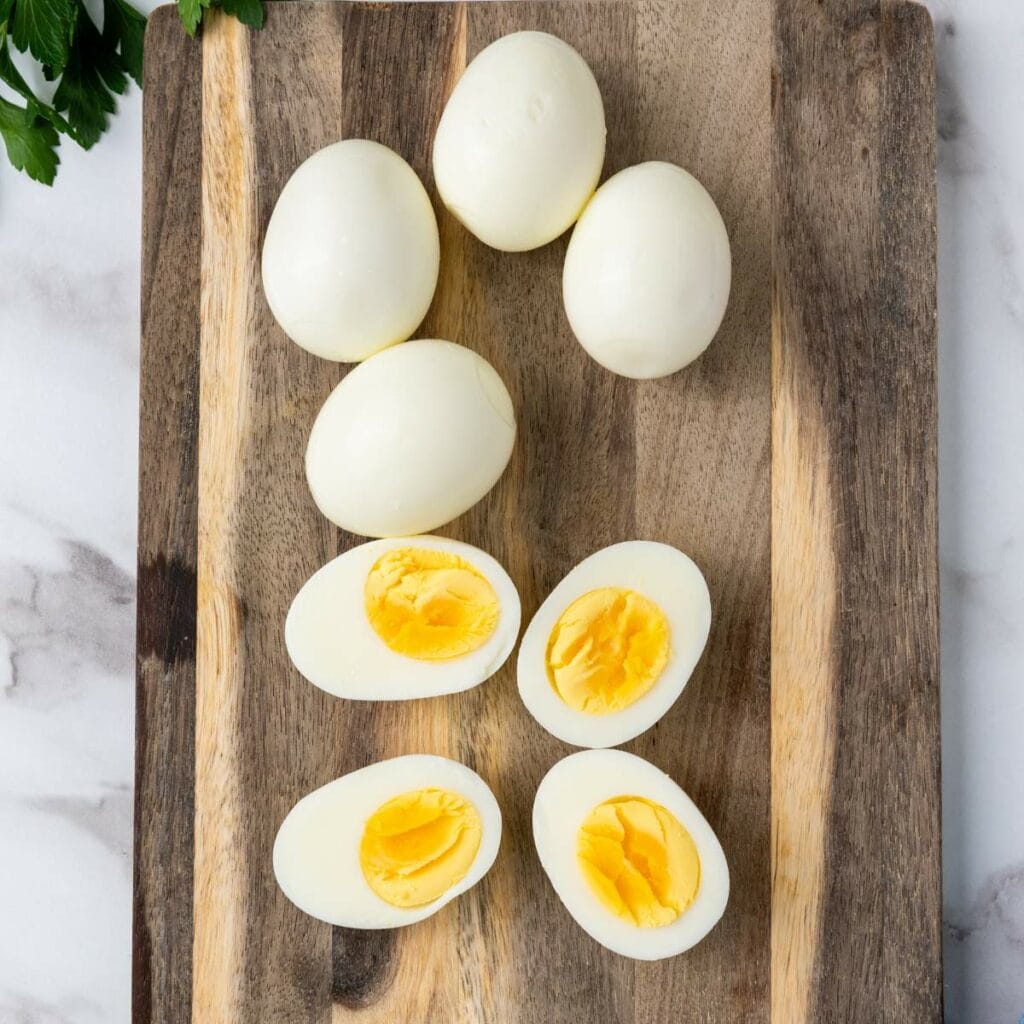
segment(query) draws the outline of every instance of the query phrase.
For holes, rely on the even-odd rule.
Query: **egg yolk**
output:
[[[389,904],[399,907],[417,907],[431,902],[440,897],[466,875],[478,851],[482,834],[481,819],[473,804],[458,794],[438,788],[424,788],[399,795],[383,804],[366,822],[360,846],[360,863],[364,877],[374,892]]]
[[[620,711],[640,698],[654,685],[668,661],[670,653],[670,629],[667,619],[657,604],[633,590],[609,587],[588,592],[571,603],[558,619],[549,638],[546,651],[546,664],[549,681],[562,700],[577,711],[598,715]]]
[[[642,928],[660,927],[672,923],[693,903],[700,883],[700,859],[692,837],[673,814],[661,805],[640,797],[623,795],[594,807],[584,820],[577,837],[577,857],[580,868],[591,889],[603,905],[622,919]]]
[[[442,660],[455,658],[481,647],[495,631],[500,615],[500,604],[492,585],[472,564],[450,552],[418,548],[398,548],[386,552],[373,566],[366,580],[364,594],[366,613],[373,628],[390,649],[402,655],[421,660]]]

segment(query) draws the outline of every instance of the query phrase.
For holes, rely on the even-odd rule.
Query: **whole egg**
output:
[[[606,129],[602,99],[595,77],[581,55],[564,41],[545,32],[523,31],[500,37],[474,58],[459,80],[443,112],[434,142],[433,169],[438,191],[449,210],[481,241],[501,251],[525,251],[548,243],[574,223],[598,183],[604,159]]]
[[[731,253],[725,224],[711,196],[691,174],[674,164],[655,161],[624,169],[604,183],[588,204],[570,238],[563,269],[563,294],[567,318],[579,342],[598,363],[619,375],[641,379],[671,375],[697,358],[709,346],[724,317],[731,285]]]
[[[269,307],[286,334],[301,347],[323,358],[347,362],[359,361],[412,335],[431,303],[439,273],[439,237],[436,219],[428,195],[414,171],[397,153],[375,142],[350,138],[318,150],[296,169],[280,194],[267,227],[262,256],[262,278]]]
[[[485,359],[468,349],[444,340],[416,340],[384,351],[353,369],[335,388],[316,417],[307,446],[306,475],[315,503],[327,518],[349,532],[370,537],[404,536],[431,531],[464,513],[494,486],[510,459],[516,431],[512,400],[498,373]]]

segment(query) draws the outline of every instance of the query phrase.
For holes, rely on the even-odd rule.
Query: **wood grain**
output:
[[[774,248],[773,663],[773,1013],[779,1020],[933,1022],[942,1017],[940,899],[936,493],[934,74],[931,26],[923,7],[849,0],[824,5],[800,0],[776,5],[773,95]]]
[[[200,270],[198,257],[201,211],[198,169],[201,161],[201,54],[199,44],[188,40],[169,8],[152,16],[147,30],[143,112],[144,132],[143,251],[142,256],[137,643],[134,898],[132,971],[133,1021],[151,1024],[178,1024],[191,1018],[193,790],[194,782],[197,465]]]
[[[222,970],[222,963],[242,963],[246,929],[245,873],[248,825],[243,785],[244,767],[240,722],[247,653],[242,644],[245,594],[248,588],[240,563],[242,481],[250,431],[253,351],[252,310],[258,283],[254,222],[255,157],[250,132],[251,108],[247,34],[237,21],[215,13],[205,27],[202,83],[203,115],[200,383],[196,687],[193,1004],[193,1019],[234,1020],[244,1017],[243,972]]]
[[[186,41],[171,8],[153,14],[147,44],[134,1021],[354,1021],[387,1024],[655,1024],[659,1021],[932,1020],[938,974],[934,492],[934,303],[930,35],[913,8],[795,3],[775,10],[761,0],[614,0],[598,4],[543,2],[473,4],[271,3],[259,34],[214,15],[199,47]],[[518,583],[527,617],[568,568],[599,546],[638,536],[671,542],[694,554],[710,580],[715,618],[709,649],[682,699],[658,726],[628,745],[674,776],[696,799],[721,837],[733,872],[730,908],[708,940],[688,955],[658,964],[633,964],[592,943],[561,908],[536,862],[528,818],[541,775],[570,749],[543,732],[519,705],[511,666],[469,694],[394,705],[337,701],[301,680],[287,660],[280,631],[289,600],[315,568],[360,540],[333,529],[313,507],[301,459],[315,412],[347,368],[315,359],[287,340],[267,310],[257,272],[263,232],[278,192],[299,162],[326,143],[359,135],[387,143],[412,163],[433,197],[443,241],[439,291],[418,336],[444,336],[483,353],[502,374],[516,403],[520,432],[510,469],[485,500],[442,532],[491,550]],[[430,144],[445,100],[468,59],[494,38],[519,28],[545,28],[575,45],[593,67],[605,98],[609,135],[605,175],[642,159],[672,159],[695,171],[720,204],[734,248],[734,287],[724,328],[702,360],[666,381],[634,383],[600,371],[572,338],[559,299],[565,238],[528,255],[497,254],[474,240],[438,204],[430,172]],[[495,790],[507,823],[498,862],[483,882],[429,921],[393,933],[332,929],[299,913],[276,888],[269,864],[273,835],[289,807],[310,789],[383,756],[424,751],[451,755],[479,771]],[[815,163],[824,137],[833,167]]]

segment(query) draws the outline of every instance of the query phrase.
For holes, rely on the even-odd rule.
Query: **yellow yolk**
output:
[[[589,813],[578,834],[577,855],[579,866],[592,890],[603,905],[621,918],[643,928],[659,927],[672,923],[693,903],[700,883],[700,861],[694,840],[675,816],[661,805],[640,797],[624,796],[601,803]]]
[[[360,863],[366,881],[377,895],[395,907],[416,907],[429,903],[440,897],[466,875],[478,851],[482,834],[481,818],[472,803],[455,793],[437,788],[425,788],[400,795],[384,803],[366,822],[360,848]]]
[[[633,590],[619,588],[602,588],[583,595],[570,604],[557,621],[549,638],[546,653],[546,664],[549,681],[563,701],[576,710],[592,714],[607,714],[622,710],[644,695],[655,683],[666,665],[670,654],[670,630],[668,622],[658,605]]]
[[[400,654],[421,660],[444,660],[458,657],[481,647],[495,631],[500,615],[500,604],[492,585],[473,565],[456,555],[445,551],[417,548],[401,548],[388,551],[375,563],[366,580],[364,593],[366,613],[373,628],[390,649]]]

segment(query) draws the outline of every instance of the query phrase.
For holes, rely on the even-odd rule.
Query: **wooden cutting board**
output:
[[[213,15],[200,45],[187,39],[169,7],[153,14],[146,43],[134,981],[135,1024],[363,1021],[378,1024],[660,1024],[670,1022],[938,1022],[941,1011],[936,522],[934,120],[932,31],[921,7],[882,0],[704,0],[620,0],[591,4],[543,2],[456,4],[271,3],[262,33]],[[338,701],[300,679],[285,657],[281,626],[290,599],[313,570],[356,542],[318,515],[303,480],[304,440],[319,406],[347,368],[315,359],[287,340],[267,312],[258,272],[262,236],[276,196],[292,170],[318,147],[347,136],[376,138],[406,156],[431,189],[430,148],[439,113],[465,62],[495,37],[524,27],[551,30],[578,48],[596,71],[608,113],[607,174],[648,158],[672,159],[696,173],[719,203],[733,241],[734,288],[725,325],[704,357],[671,379],[636,383],[601,371],[572,339],[559,301],[564,238],[534,253],[506,256],[479,245],[436,203],[443,245],[441,285],[420,335],[450,338],[483,353],[505,378],[517,407],[521,434],[509,470],[486,500],[442,532],[484,547],[505,564],[520,589],[526,617],[568,568],[601,545],[635,537],[668,541],[691,553],[707,574],[715,613],[709,648],[682,698],[658,726],[626,746],[668,771],[696,800],[721,838],[732,870],[732,898],[722,923],[691,953],[656,964],[632,963],[595,944],[568,917],[542,874],[528,820],[536,782],[569,749],[539,728],[518,703],[511,666],[470,693],[397,705]],[[332,929],[299,913],[275,887],[269,853],[278,824],[300,795],[379,757],[419,751],[452,755],[476,769],[493,787],[507,820],[501,854],[485,881],[427,922],[393,933]]]

